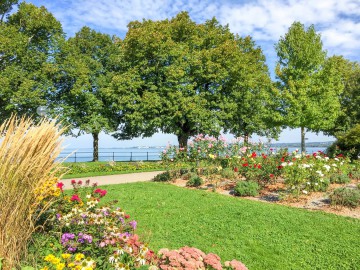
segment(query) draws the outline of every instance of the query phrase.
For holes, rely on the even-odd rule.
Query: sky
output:
[[[67,37],[72,37],[82,26],[87,26],[97,31],[125,38],[128,23],[135,20],[141,21],[145,19],[160,20],[173,17],[181,11],[188,11],[192,20],[201,23],[214,17],[223,25],[228,24],[231,31],[242,36],[250,35],[257,45],[261,47],[266,57],[269,68],[272,75],[277,59],[274,45],[283,36],[294,21],[299,21],[307,27],[313,24],[317,32],[321,34],[324,49],[327,50],[328,56],[337,55],[342,55],[346,58],[353,61],[360,61],[360,0],[244,0],[240,1],[230,0],[204,0],[200,1],[194,0],[183,1],[179,0],[75,0],[27,0],[38,6],[44,6],[61,22]],[[168,134],[157,134],[150,138],[144,139],[136,139],[129,141],[118,141],[107,135],[100,134],[100,147],[155,146],[163,146],[169,142],[173,145],[177,143],[176,136]],[[90,135],[85,135],[77,138],[67,138],[66,142],[69,147],[92,147],[92,139]],[[279,138],[279,142],[300,142],[300,133],[299,129],[292,130],[286,129]],[[335,138],[307,132],[308,141],[331,141]],[[258,141],[258,136],[252,138]]]

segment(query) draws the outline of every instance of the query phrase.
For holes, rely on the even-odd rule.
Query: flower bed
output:
[[[261,143],[253,143],[245,144],[240,138],[228,143],[222,138],[218,139],[200,135],[190,142],[188,149],[179,148],[169,145],[162,155],[163,162],[167,164],[169,171],[165,173],[167,175],[166,180],[185,179],[187,183],[181,184],[181,180],[176,182],[181,185],[195,187],[191,181],[197,177],[197,183],[203,183],[196,188],[210,189],[224,193],[223,189],[228,190],[231,194],[247,196],[255,196],[260,193],[259,197],[272,196],[272,201],[276,195],[276,201],[285,199],[289,202],[294,198],[298,201],[307,197],[312,193],[325,195],[325,192],[332,191],[338,184],[345,185],[353,184],[349,188],[359,186],[360,165],[359,161],[353,161],[341,154],[331,158],[321,151],[310,154],[301,154],[297,151],[290,153],[281,149],[277,151]],[[187,161],[190,166],[185,167]],[[357,203],[353,204],[356,208]]]
[[[215,254],[206,254],[198,249],[190,247],[184,247],[177,250],[162,249],[157,254],[149,248],[147,244],[143,243],[135,232],[137,224],[123,209],[114,206],[115,202],[105,204],[101,203],[102,198],[108,194],[106,190],[98,188],[96,184],[89,186],[89,181],[84,184],[80,181],[72,180],[73,190],[71,194],[64,194],[62,182],[58,183],[57,187],[61,192],[56,204],[43,217],[42,221],[51,221],[42,224],[46,229],[41,232],[46,234],[46,242],[41,250],[36,251],[39,259],[37,263],[41,265],[43,270],[48,269],[124,269],[136,269],[140,268],[147,269],[186,269],[247,269],[241,262],[234,260],[222,264],[220,258]]]

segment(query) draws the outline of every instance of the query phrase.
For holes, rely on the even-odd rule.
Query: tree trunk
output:
[[[183,134],[183,133],[179,135],[177,135],[179,146],[181,148],[187,148],[187,143],[189,136],[188,134]]]
[[[248,145],[249,141],[249,135],[250,134],[246,133],[244,135],[244,145]]]
[[[305,143],[305,128],[303,127],[301,127],[301,153],[305,153],[306,152]]]
[[[92,133],[93,139],[93,160],[92,160],[93,162],[98,161],[99,156],[98,149],[99,134],[97,131],[96,133]]]

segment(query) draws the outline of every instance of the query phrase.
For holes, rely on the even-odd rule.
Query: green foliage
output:
[[[108,35],[97,32],[87,27],[83,27],[74,37],[69,38],[62,48],[61,55],[57,58],[60,64],[58,72],[55,78],[56,86],[58,90],[52,97],[53,102],[53,114],[59,115],[65,126],[68,126],[68,133],[77,137],[85,132],[93,135],[94,162],[98,160],[98,145],[99,133],[103,131],[107,133],[115,130],[118,124],[117,113],[120,110],[115,103],[116,99],[111,88],[109,86],[114,71],[119,68],[114,63],[114,57],[117,57],[120,45],[120,40],[116,38],[112,38]],[[77,129],[77,133],[73,132]]]
[[[225,169],[221,170],[221,175],[223,178],[230,179],[234,179],[235,177],[235,173],[233,169],[231,168],[223,168]]]
[[[332,174],[330,177],[330,182],[332,183],[345,184],[350,182],[351,180],[347,174]]]
[[[332,205],[340,205],[354,208],[360,205],[360,190],[351,188],[342,187],[342,188],[335,189],[332,194],[329,195],[331,202]]]
[[[346,132],[341,134],[342,133],[337,133],[337,141],[334,142],[328,149],[329,153],[332,154],[337,154],[341,153],[345,154],[349,154],[351,158],[357,160],[360,155],[360,124],[356,124],[355,126]]]
[[[185,147],[189,137],[201,132],[207,134],[218,135],[226,119],[228,120],[227,129],[236,121],[235,117],[240,111],[232,111],[244,94],[247,96],[246,101],[258,104],[263,100],[263,96],[257,93],[269,90],[270,81],[262,52],[259,48],[255,48],[254,42],[249,38],[244,39],[233,35],[227,26],[221,26],[215,18],[198,25],[191,20],[187,12],[181,12],[170,20],[156,21],[147,20],[131,22],[124,43],[123,59],[126,64],[123,72],[113,78],[112,85],[119,98],[118,102],[122,110],[122,124],[115,137],[122,139],[128,139],[141,135],[146,137],[160,131],[177,135],[180,146]],[[263,128],[251,111],[237,107],[241,112],[243,119],[249,118],[247,133],[260,132]],[[231,96],[238,96],[232,99],[230,104]]]
[[[157,175],[154,177],[153,181],[158,182],[165,182],[170,181],[172,180],[172,176],[170,172],[171,171],[166,171],[162,173]]]
[[[55,19],[52,14],[43,7],[38,8],[32,4],[22,2],[19,6],[17,12],[10,15],[6,21],[0,24],[0,50],[1,54],[0,67],[0,122],[2,122],[13,113],[37,117],[36,110],[38,106],[48,104],[49,97],[55,90],[53,82],[53,77],[56,72],[56,63],[55,59],[59,51],[59,45],[63,39],[63,32],[60,22]],[[8,3],[13,1],[5,1]]]
[[[276,75],[282,102],[282,108],[286,125],[293,128],[302,127],[302,151],[305,151],[305,128],[314,131],[328,130],[334,127],[335,121],[339,115],[341,105],[339,100],[339,96],[342,92],[344,88],[339,74],[336,69],[336,63],[330,59],[326,59],[326,51],[323,50],[320,35],[316,33],[313,25],[306,29],[300,22],[294,22],[283,38],[282,36],[276,46],[276,51],[279,59],[276,68]]]
[[[202,185],[203,183],[203,182],[202,178],[197,175],[193,175],[186,184],[186,186],[193,187],[197,187]]]
[[[257,196],[260,189],[260,187],[258,183],[253,181],[239,181],[236,185],[234,189],[234,192],[236,196]]]

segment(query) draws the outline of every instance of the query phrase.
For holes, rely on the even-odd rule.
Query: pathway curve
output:
[[[152,172],[142,172],[125,174],[111,175],[100,176],[96,176],[81,178],[73,178],[77,181],[81,180],[84,185],[87,180],[90,180],[90,184],[91,186],[94,182],[98,184],[98,186],[103,185],[117,184],[130,183],[137,182],[148,181],[152,180],[155,176],[163,172],[164,171],[156,171]],[[64,189],[70,189],[72,188],[71,181],[73,179],[62,179],[61,182],[64,183]]]

